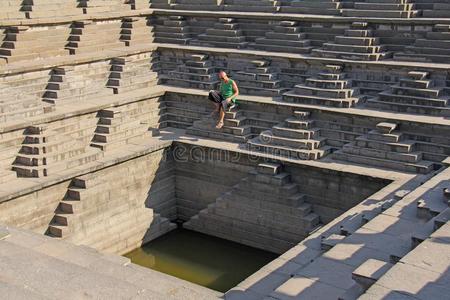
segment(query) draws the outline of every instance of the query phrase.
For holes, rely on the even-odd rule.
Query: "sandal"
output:
[[[222,122],[218,122],[216,126],[216,129],[220,129],[224,126],[224,122],[220,121]]]

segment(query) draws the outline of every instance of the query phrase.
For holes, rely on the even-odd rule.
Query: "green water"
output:
[[[177,229],[125,255],[134,263],[216,290],[221,292],[225,292],[234,286],[269,262],[278,256],[272,253],[260,250],[225,240],[183,229]]]

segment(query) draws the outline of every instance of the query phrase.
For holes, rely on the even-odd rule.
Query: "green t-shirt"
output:
[[[234,94],[233,85],[234,81],[231,79],[229,79],[228,83],[222,81],[220,85],[220,94],[226,99],[230,97]],[[234,96],[232,99],[233,103],[236,99]]]

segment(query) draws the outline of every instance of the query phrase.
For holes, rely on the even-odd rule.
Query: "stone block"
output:
[[[261,163],[263,164],[259,164],[257,168],[257,171],[262,174],[272,175],[276,175],[280,173],[282,169],[282,166],[279,164],[265,163]]]
[[[369,259],[362,264],[356,269],[352,273],[352,277],[358,284],[362,286],[364,290],[366,290],[384,275],[393,265],[387,262],[374,259]]]
[[[397,129],[397,124],[393,123],[381,122],[383,123],[378,123],[376,126],[378,131],[382,133],[383,134],[390,134],[395,130]]]

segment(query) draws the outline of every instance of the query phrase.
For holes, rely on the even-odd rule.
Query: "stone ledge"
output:
[[[450,167],[450,157],[449,157],[445,159],[442,163],[448,167]]]
[[[76,103],[71,103],[59,105],[55,111],[46,114],[28,118],[26,121],[12,122],[8,122],[5,124],[0,125],[0,134],[12,131],[23,129],[29,126],[61,120],[72,117],[95,112],[99,110],[131,103],[147,99],[155,98],[164,95],[165,91],[163,88],[151,87],[153,88],[140,90],[136,96],[136,91],[115,95],[114,97],[108,96],[96,99],[95,101],[86,101],[80,104]]]
[[[396,122],[400,121],[445,126],[450,126],[450,119],[443,117],[439,117],[420,115],[403,114],[394,112],[380,111],[361,108],[344,108],[322,107],[311,105],[293,103],[276,101],[271,97],[255,96],[239,95],[239,101],[244,102],[254,102],[258,103],[299,108],[306,108],[313,111],[317,111],[332,112],[337,114],[354,115],[365,117],[370,117],[392,122]],[[161,85],[157,85],[164,88],[166,92],[170,92],[182,94],[187,94],[207,96],[207,91],[195,89],[183,88]]]
[[[204,15],[208,17],[228,17],[237,18],[241,17],[263,19],[278,20],[301,21],[311,21],[334,22],[356,22],[361,21],[361,17],[347,17],[328,15],[299,14],[283,13],[246,12],[232,11],[198,11],[186,10],[164,9],[155,9],[153,11],[153,15],[171,15],[194,16],[200,16]],[[377,23],[404,24],[438,24],[450,22],[450,18],[395,18],[397,19],[389,18],[375,18],[365,17],[364,22]]]
[[[134,159],[171,146],[172,142],[171,140],[160,140],[156,142],[150,139],[146,140],[150,142],[144,145],[142,144],[130,144],[121,148],[119,154],[116,150],[105,154],[104,158],[94,162],[54,174],[50,176],[41,178],[18,178],[15,185],[17,191],[10,192],[11,188],[11,181],[6,186],[6,190],[0,185],[0,203],[10,201],[18,197],[36,192],[45,188],[79,176],[98,171],[102,169]]]
[[[337,161],[315,160],[299,160],[252,151],[244,149],[237,143],[215,140],[186,134],[184,129],[166,128],[160,131],[162,135],[159,139],[169,139],[176,143],[194,146],[206,147],[212,149],[216,149],[220,151],[227,151],[239,153],[273,161],[292,164],[300,165],[337,172],[354,174],[373,178],[384,179],[393,181],[402,180],[406,178],[414,178],[415,174],[401,172],[373,167],[369,167],[361,165],[351,165]]]
[[[82,13],[78,16],[72,16],[56,18],[21,19],[11,20],[0,20],[0,27],[7,26],[26,26],[39,25],[43,26],[47,25],[64,24],[69,23],[74,21],[95,20],[104,20],[121,18],[126,17],[143,16],[147,16],[152,15],[154,9],[144,9],[142,10],[131,10],[127,12],[119,13],[113,13],[91,14],[82,14]],[[81,7],[80,10],[81,13]]]
[[[151,52],[157,50],[157,45],[152,43],[150,46],[130,47],[125,46],[106,51],[101,51],[93,53],[89,53],[56,57],[47,59],[42,59],[18,62],[4,65],[4,67],[0,67],[0,76],[6,76],[16,74],[49,69],[60,66],[68,66],[99,61],[103,61],[112,58],[125,56],[129,56],[137,54]]]
[[[309,55],[287,53],[271,52],[258,50],[226,48],[204,47],[180,45],[176,44],[152,43],[151,46],[131,47],[121,47],[106,51],[73,55],[69,55],[46,59],[23,61],[15,63],[0,65],[0,76],[4,76],[21,73],[43,70],[65,65],[76,65],[89,62],[101,61],[120,56],[128,56],[136,54],[154,51],[161,49],[169,49],[184,50],[196,52],[207,52],[223,54],[236,54],[256,56],[282,58],[341,64],[343,63],[351,65],[372,65],[390,67],[407,67],[411,69],[416,68],[426,68],[432,70],[446,70],[450,69],[450,64],[400,61],[391,60],[369,61],[362,61],[341,59],[314,57]]]
[[[340,172],[396,181],[402,181],[414,177],[413,175],[404,173],[373,168],[368,168],[364,166],[348,165],[337,162],[302,161],[268,155],[240,149],[238,144],[220,141],[204,139],[186,135],[184,130],[170,128],[166,128],[161,131],[161,136],[146,139],[134,144],[132,143],[122,148],[118,151],[106,152],[103,159],[46,177],[40,178],[18,178],[15,185],[16,190],[11,192],[11,182],[0,187],[0,203],[9,201],[21,196],[35,192],[70,179],[106,168],[171,146],[175,142],[184,144],[204,147],[226,151],[230,151],[247,155],[256,155],[261,158],[267,158],[289,163]]]
[[[310,61],[325,62],[328,64],[341,64],[343,63],[352,65],[353,64],[360,66],[363,65],[371,65],[391,67],[407,67],[411,69],[416,68],[426,68],[430,70],[434,69],[441,70],[447,70],[450,68],[450,64],[449,64],[414,62],[389,60],[369,61],[363,61],[343,59],[333,58],[326,58],[316,57],[309,55],[264,51],[260,50],[227,48],[205,47],[193,46],[187,45],[171,44],[155,43],[158,49],[178,49],[189,50],[195,52],[209,52],[223,54],[223,55],[236,54],[260,56],[265,58],[270,57],[304,60]]]

